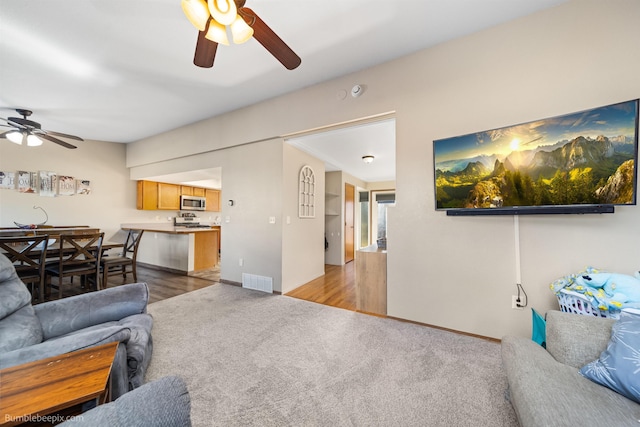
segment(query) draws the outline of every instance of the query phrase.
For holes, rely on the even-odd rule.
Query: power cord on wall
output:
[[[526,293],[524,290],[523,286],[519,283],[516,284],[517,290],[516,306],[519,308],[523,308],[527,306],[528,304],[528,298]],[[524,298],[521,298],[521,291],[522,293]]]

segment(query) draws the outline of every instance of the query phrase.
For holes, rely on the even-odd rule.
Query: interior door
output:
[[[345,252],[345,264],[354,260],[354,252],[355,230],[354,226],[355,222],[355,188],[352,184],[345,183],[345,226],[344,230]]]

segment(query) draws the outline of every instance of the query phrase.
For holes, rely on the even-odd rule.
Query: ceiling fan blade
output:
[[[194,58],[193,62],[196,66],[204,68],[210,68],[213,66],[216,53],[218,45],[218,43],[205,38],[206,32],[209,24],[207,24],[207,28],[205,28],[205,31],[199,31],[197,41]]]
[[[10,117],[9,116],[8,121],[12,123],[16,123],[22,126],[27,128],[40,129],[41,125],[38,123],[27,119],[14,117]]]
[[[73,149],[77,148],[77,147],[73,145],[56,138],[50,135],[46,134],[42,133],[44,134],[38,134],[38,137],[42,138],[55,143],[62,146],[66,148]]]
[[[85,140],[77,136],[71,135],[53,131],[43,131],[43,133],[56,136],[79,141],[83,141]]]
[[[248,25],[252,27],[254,31],[253,37],[261,44],[277,59],[288,69],[292,70],[296,68],[301,64],[301,60],[299,56],[262,20],[258,16],[254,11],[246,7],[241,7],[238,11]]]

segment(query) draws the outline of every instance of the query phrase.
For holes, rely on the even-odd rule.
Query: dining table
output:
[[[59,243],[59,235],[53,237],[48,239],[46,253],[46,263],[39,267],[43,269],[56,262],[63,256],[73,253],[76,249],[73,245],[65,244],[61,249]],[[11,243],[12,237],[8,236],[4,236],[0,232],[0,242],[5,245],[0,246],[0,254],[6,254],[14,251],[20,253],[28,248],[29,244],[22,241]],[[101,247],[101,256],[107,251],[115,249],[120,249],[124,247],[124,243],[107,241],[103,241]],[[41,257],[42,245],[39,249],[37,245],[36,247],[30,250],[28,256],[35,259]],[[40,302],[44,301],[45,283],[38,282],[38,294]],[[87,229],[83,229],[84,232],[87,233]],[[24,236],[12,236],[15,237],[25,237]]]

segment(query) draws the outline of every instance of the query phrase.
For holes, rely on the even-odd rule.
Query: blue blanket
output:
[[[584,271],[563,277],[553,282],[550,286],[551,290],[556,294],[563,289],[574,291],[584,295],[594,307],[596,307],[603,311],[614,310],[619,310],[625,308],[635,308],[640,309],[640,272],[637,272],[635,276],[605,272],[592,267],[587,267]]]

